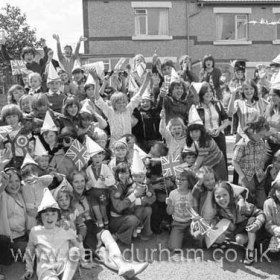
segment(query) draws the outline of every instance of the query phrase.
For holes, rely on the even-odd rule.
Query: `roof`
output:
[[[274,4],[276,3],[280,5],[280,0],[198,0],[198,2],[208,3],[212,3],[229,4],[263,4]]]

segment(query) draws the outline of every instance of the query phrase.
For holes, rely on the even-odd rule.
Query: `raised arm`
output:
[[[73,55],[73,58],[76,59],[79,57],[79,53],[80,47],[82,41],[86,41],[88,39],[82,36],[79,38],[79,39],[75,49],[75,51]]]
[[[57,44],[57,54],[60,62],[62,62],[64,60],[64,56],[62,52],[60,41],[60,38],[58,34],[53,34],[53,38],[56,40]]]

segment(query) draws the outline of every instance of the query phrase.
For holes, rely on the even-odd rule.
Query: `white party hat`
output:
[[[41,139],[37,136],[35,136],[35,142],[34,155],[37,156],[44,156],[48,155],[48,151],[45,148],[40,140]]]
[[[198,95],[200,91],[203,84],[203,82],[192,82],[191,87],[193,87],[195,90]]]
[[[104,149],[101,147],[94,141],[88,136],[86,134],[86,145],[87,151],[89,155],[89,157],[91,157],[101,152],[104,152]]]
[[[56,202],[49,189],[45,187],[43,197],[41,202],[38,208],[38,213],[45,210],[49,208],[57,209],[60,210],[58,203]]]
[[[91,74],[89,73],[87,77],[87,79],[85,85],[89,85],[89,84],[93,85],[97,84],[96,83],[93,78]]]
[[[94,111],[91,105],[90,104],[90,100],[85,100],[82,105],[82,108],[81,108],[79,113],[81,114],[83,113],[87,113],[91,115],[95,112]]]
[[[195,107],[195,105],[192,105],[189,111],[188,126],[196,124],[203,125],[203,123]]]
[[[47,111],[44,119],[43,125],[41,129],[41,133],[43,133],[47,131],[58,131],[58,127],[55,124],[49,112],[50,111]]]
[[[61,81],[61,79],[56,70],[51,62],[49,64],[48,70],[47,83],[49,83],[53,81]]]
[[[132,161],[131,167],[130,167],[132,175],[133,174],[139,174],[146,173],[147,171],[145,166],[140,156],[138,151],[136,150],[134,150]]]
[[[29,153],[26,153],[24,160],[21,166],[21,169],[25,167],[27,165],[32,164],[38,166],[38,163],[34,161],[34,160]]]

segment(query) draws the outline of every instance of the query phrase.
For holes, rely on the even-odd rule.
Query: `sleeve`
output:
[[[243,143],[238,142],[235,146],[234,149],[234,151],[232,159],[233,161],[240,162],[242,157],[243,157],[245,149],[245,145],[244,147]],[[242,138],[241,141],[243,140]]]
[[[264,213],[266,217],[265,229],[272,235],[274,235],[274,231],[278,226],[274,224],[273,223],[273,213],[274,209],[273,206],[273,202],[271,198],[269,199],[268,199],[264,202],[264,206],[263,207]]]
[[[171,134],[166,127],[166,123],[165,119],[161,119],[160,122],[159,127],[159,131],[162,136],[166,141],[167,145],[169,145],[171,140],[172,135]]]
[[[257,224],[259,229],[260,229],[263,224],[265,223],[266,219],[265,215],[263,211],[264,210],[259,209],[254,205],[250,203],[246,202],[246,214],[244,214],[248,217],[255,217],[256,219],[254,223]]]
[[[39,61],[39,63],[42,69],[42,74],[44,73],[47,61],[48,61],[48,48],[46,45],[43,49],[44,53],[44,55]]]
[[[124,199],[119,198],[117,195],[115,195],[117,192],[117,187],[115,187],[110,193],[110,199],[114,209],[119,213],[128,208],[129,208],[132,203],[135,202],[136,198],[134,194],[129,195],[129,196]]]
[[[141,94],[140,96],[139,91],[137,94],[132,97],[128,105],[127,106],[128,111],[129,109],[130,115],[132,115],[134,109],[137,108],[141,100]]]
[[[112,113],[112,109],[113,110],[102,98],[101,96],[97,101],[96,99],[96,104],[102,111],[107,118],[109,118]]]
[[[39,179],[42,183],[44,186],[44,187],[48,187],[53,181],[54,177],[51,175],[44,175],[40,177],[39,178]]]

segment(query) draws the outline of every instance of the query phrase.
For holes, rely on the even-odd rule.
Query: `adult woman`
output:
[[[262,98],[258,98],[258,91],[256,83],[252,79],[248,80],[245,80],[242,85],[241,92],[241,98],[236,100],[235,101],[236,95],[236,91],[233,91],[231,97],[228,108],[228,114],[230,117],[237,112],[238,120],[239,120],[238,125],[236,139],[236,143],[244,133],[243,130],[248,122],[252,121],[258,117],[265,115],[268,105],[267,101]]]
[[[280,148],[280,95],[280,89],[271,89],[269,94],[270,96],[270,104],[267,111],[267,117],[268,123],[269,121],[271,135],[267,141],[267,149],[268,159],[266,163],[267,165],[271,163],[272,161],[272,157]]]
[[[148,266],[148,263],[128,263],[123,260],[121,253],[117,244],[112,236],[109,231],[97,227],[90,210],[91,209],[90,205],[86,191],[86,183],[87,179],[86,175],[84,171],[79,171],[75,170],[70,174],[69,181],[72,184],[74,197],[73,201],[73,205],[77,208],[87,227],[87,232],[86,236],[84,240],[84,244],[85,248],[89,248],[104,264],[114,270],[117,270],[119,275],[126,277],[131,278],[140,273]]]
[[[201,77],[199,78],[200,82],[206,81],[207,82],[213,87],[215,96],[220,100],[222,99],[220,84],[220,78],[222,74],[220,69],[216,67],[215,66],[215,61],[212,55],[205,55],[202,62],[202,68],[199,75]]]
[[[225,111],[222,105],[219,101],[213,101],[213,91],[209,83],[203,82],[200,89],[198,93],[200,102],[196,105],[196,109],[199,115],[205,126],[206,130],[216,142],[219,148],[223,153],[226,162],[227,162],[226,143],[225,136],[223,130],[230,124],[228,116]]]

